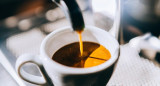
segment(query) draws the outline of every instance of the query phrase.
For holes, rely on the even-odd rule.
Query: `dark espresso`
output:
[[[99,44],[91,42],[83,42],[83,55],[81,55],[80,51],[79,42],[74,42],[76,43],[73,43],[66,45],[55,52],[55,53],[52,57],[53,60],[59,63],[67,66],[74,67],[83,68],[96,66],[105,62],[109,59],[110,59],[111,55],[109,51],[106,48]]]

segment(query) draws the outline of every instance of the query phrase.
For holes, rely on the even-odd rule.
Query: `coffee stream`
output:
[[[77,31],[79,40],[80,51],[82,57],[83,54],[83,46],[82,35],[82,31]]]

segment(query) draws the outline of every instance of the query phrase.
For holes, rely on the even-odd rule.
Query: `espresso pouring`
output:
[[[111,55],[108,49],[107,49],[103,46],[97,43],[86,41],[82,41],[82,35],[83,31],[76,31],[78,36],[77,39],[79,38],[79,42],[73,42],[75,43],[68,44],[62,47],[58,50],[56,51],[52,57],[53,60],[61,64],[72,67],[84,68],[96,66],[101,64],[105,62],[111,58]]]
[[[64,46],[58,50],[57,51],[52,57],[52,59],[64,65],[72,67],[78,67],[83,68],[96,66],[103,63],[109,59],[110,59],[111,55],[109,51],[103,46],[99,44],[91,42],[83,42],[82,39],[82,35],[83,31],[85,28],[85,26],[82,14],[78,5],[76,2],[76,0],[63,0],[68,8],[68,11],[64,9],[65,13],[69,13],[65,15],[70,15],[68,16],[67,16],[71,23],[73,30],[77,32],[79,40],[79,42],[72,43]],[[59,4],[61,0],[57,0],[58,2],[57,2],[61,8],[65,8],[66,7],[62,5],[64,4]],[[75,4],[72,4],[73,3]]]

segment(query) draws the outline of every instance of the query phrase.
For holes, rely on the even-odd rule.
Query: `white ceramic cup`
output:
[[[110,78],[112,74],[114,67],[119,55],[119,44],[115,38],[108,32],[99,28],[91,26],[86,26],[82,34],[82,40],[84,41],[88,41],[97,43],[102,45],[109,50],[111,54],[111,58],[109,60],[102,64],[93,67],[85,68],[75,68],[63,65],[53,60],[52,59],[53,54],[59,49],[65,45],[75,42],[78,42],[79,40],[76,32],[73,31],[71,27],[64,27],[56,30],[49,34],[42,42],[40,49],[40,55],[37,55],[25,54],[19,57],[16,62],[16,70],[21,78],[28,82],[41,85],[47,83],[52,84],[52,83],[56,86],[105,86]],[[37,64],[41,72],[42,76],[35,76],[24,71],[21,67],[26,63],[32,63]]]

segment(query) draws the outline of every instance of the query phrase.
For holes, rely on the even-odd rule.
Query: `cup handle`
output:
[[[38,56],[36,55],[28,54],[24,54],[22,55],[17,59],[16,64],[16,70],[19,76],[24,80],[31,83],[39,85],[44,85],[46,82],[47,81],[44,75],[46,75],[42,72],[44,72],[44,69],[40,60]],[[41,76],[36,76],[28,73],[22,69],[20,68],[25,64],[27,63],[32,63],[36,64],[39,68],[41,73]]]

